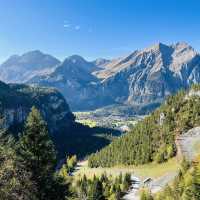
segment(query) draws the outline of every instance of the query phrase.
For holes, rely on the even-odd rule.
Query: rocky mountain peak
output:
[[[149,47],[145,48],[142,52],[155,52],[160,51],[160,52],[164,51],[169,48],[169,46],[160,42],[157,43]]]
[[[104,66],[107,65],[110,61],[110,60],[102,58],[99,58],[93,61],[93,63],[97,66],[102,68],[106,67]]]
[[[84,58],[78,55],[73,55],[69,57],[65,60],[69,60],[73,63],[80,63],[87,62]]]
[[[192,48],[193,47],[188,44],[189,43],[183,42],[177,42],[176,44],[172,45],[174,48],[181,49],[192,49],[195,50]]]
[[[35,51],[30,51],[20,56],[16,55],[15,56],[11,56],[10,58],[0,65],[0,80],[1,80],[8,83],[22,83],[26,82],[32,78],[34,76],[48,73],[54,69],[54,67],[60,63],[60,61],[51,55],[45,54],[38,50],[33,50]]]
[[[22,55],[23,56],[32,56],[45,55],[44,53],[43,53],[39,50],[33,50],[28,52],[27,52]]]

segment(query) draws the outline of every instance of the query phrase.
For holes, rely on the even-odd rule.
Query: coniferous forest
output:
[[[55,173],[56,163],[56,154],[53,143],[50,139],[45,121],[42,118],[38,110],[33,107],[32,110],[27,119],[24,130],[17,142],[12,137],[5,134],[2,129],[0,143],[1,141],[0,150],[0,199],[9,200],[19,199],[30,200],[53,200],[57,199],[60,200],[64,200],[68,193],[68,186],[65,182],[63,178]]]
[[[127,191],[130,185],[130,177],[129,173],[124,176],[120,175],[119,177],[113,178],[105,174],[98,178],[94,176],[93,179],[88,179],[84,176],[73,184],[74,182],[71,175],[77,163],[77,156],[68,156],[65,163],[59,169],[57,163],[58,163],[57,156],[54,145],[49,135],[46,122],[43,119],[39,111],[34,106],[26,120],[23,132],[19,135],[19,139],[17,140],[11,135],[6,133],[2,128],[0,138],[0,200],[63,200],[72,199],[77,200],[81,199],[100,200],[110,199],[111,200],[120,199],[126,190]]]
[[[93,154],[89,158],[89,167],[110,167],[118,165],[138,165],[143,164],[154,161],[161,163],[166,161],[170,158],[176,155],[176,149],[175,140],[177,136],[196,126],[200,126],[200,97],[195,95],[188,98],[188,91],[179,91],[176,95],[168,97],[161,107],[148,116],[137,124],[131,132],[116,139],[109,145],[98,152]],[[200,85],[193,85],[191,89],[194,91],[199,90]]]

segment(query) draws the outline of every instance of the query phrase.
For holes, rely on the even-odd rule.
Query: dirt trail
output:
[[[176,138],[177,153],[177,157],[179,161],[184,155],[189,161],[193,160],[200,152],[200,127],[196,127],[196,128],[191,129],[187,132]],[[158,178],[158,179],[153,180],[149,187],[152,193],[155,193],[159,191],[163,188],[169,183],[177,176],[178,172],[173,172],[175,173],[170,173]],[[126,200],[138,200],[140,199],[138,190],[134,189],[132,189],[125,195],[123,199]]]

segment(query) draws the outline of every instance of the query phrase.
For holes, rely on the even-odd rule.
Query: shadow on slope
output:
[[[97,151],[109,144],[113,139],[121,134],[120,131],[118,131],[113,129],[98,127],[91,128],[87,126],[83,125],[79,123],[74,123],[73,125],[68,128],[68,130],[64,130],[60,133],[58,133],[53,136],[53,140],[55,145],[58,152],[58,158],[62,158],[66,156],[66,154],[74,155],[75,154],[77,155],[79,159],[82,159],[88,155]]]

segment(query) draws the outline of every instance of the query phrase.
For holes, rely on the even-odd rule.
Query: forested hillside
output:
[[[63,158],[66,154],[76,154],[79,158],[88,155],[93,152],[109,144],[112,137],[111,135],[118,131],[113,131],[112,129],[100,128],[99,127],[91,128],[75,122],[75,117],[72,113],[66,101],[60,92],[55,89],[43,87],[29,86],[22,84],[6,84],[0,81],[0,118],[2,119],[2,123],[0,124],[0,128],[2,128],[16,137],[23,131],[24,122],[27,116],[30,111],[32,106],[34,106],[41,112],[42,116],[47,123],[48,130],[50,135],[53,140],[55,146],[59,156],[59,158]]]
[[[163,162],[176,155],[176,149],[175,140],[178,135],[196,126],[200,126],[200,97],[199,93],[200,87],[199,85],[193,85],[190,90],[186,91],[179,91],[176,95],[168,97],[164,104],[158,109],[154,111],[151,115],[147,117],[136,125],[131,132],[116,139],[109,145],[97,153],[93,154],[89,157],[89,167],[109,167],[117,165],[135,165],[142,164],[150,162],[155,161],[159,163]]]
[[[56,161],[56,154],[55,149],[53,143],[50,138],[47,128],[46,123],[42,118],[41,114],[36,108],[32,108],[31,113],[28,115],[23,132],[18,141],[9,135],[5,134],[4,130],[1,130],[0,141],[0,200],[21,200],[19,199],[27,200],[65,200],[68,193],[68,187],[67,183],[65,183],[63,178],[55,173]]]
[[[41,114],[34,106],[26,119],[22,134],[20,134],[18,140],[8,134],[2,129],[0,129],[0,200],[68,200],[72,199],[77,200],[87,199],[96,200],[104,200],[108,199],[117,200],[121,198],[128,189],[130,185],[130,173],[123,176],[121,174],[117,177],[112,177],[105,174],[100,177],[93,177],[93,179],[87,179],[86,176],[80,177],[76,180],[72,175],[74,168],[77,164],[77,160],[76,156],[67,156],[66,163],[58,167],[57,160],[56,150],[48,132],[47,125],[43,119]],[[82,146],[77,146],[83,151]],[[1,119],[0,126],[3,122]]]

